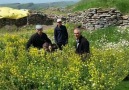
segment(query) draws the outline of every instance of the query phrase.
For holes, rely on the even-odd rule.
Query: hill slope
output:
[[[32,3],[27,3],[23,4],[19,3],[5,4],[0,4],[0,7],[9,7],[19,9],[42,9],[50,7],[65,7],[71,5],[75,5],[73,4],[77,3],[77,1],[62,1],[60,2],[45,3],[36,3],[38,4]]]
[[[128,13],[129,11],[129,0],[81,0],[81,1],[72,7],[74,11],[85,10],[83,9],[94,8],[94,7],[97,8],[95,7],[109,8],[116,8],[122,12],[124,13]]]

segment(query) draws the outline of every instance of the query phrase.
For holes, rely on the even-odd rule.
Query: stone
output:
[[[123,18],[121,19],[125,20],[129,19],[129,16],[126,15],[121,17]]]
[[[104,13],[98,16],[102,17],[111,17],[111,15],[106,13]]]
[[[112,19],[116,19],[118,17],[116,15],[112,15],[111,18]]]
[[[95,25],[95,29],[103,28],[105,26],[103,25]]]
[[[129,23],[129,20],[123,20],[123,23]]]
[[[101,17],[97,14],[95,14],[91,17],[94,19],[99,19]]]

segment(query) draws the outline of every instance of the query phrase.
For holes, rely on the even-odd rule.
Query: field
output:
[[[15,31],[11,31],[1,30],[0,37],[0,82],[0,90],[28,90],[32,89],[41,90],[114,90],[112,89],[119,90],[123,90],[119,88],[119,82],[121,86],[127,82],[120,83],[125,77],[129,72],[129,29],[122,29],[114,27],[110,27],[103,29],[92,31],[83,30],[82,33],[89,41],[90,42],[90,46],[91,54],[89,58],[87,58],[85,62],[82,62],[80,56],[76,54],[75,53],[75,49],[73,46],[74,41],[75,41],[73,33],[73,28],[74,30],[75,25],[71,24],[66,24],[68,30],[69,36],[69,41],[68,46],[64,47],[62,51],[58,50],[56,52],[50,53],[46,53],[43,49],[39,50],[35,48],[31,47],[29,52],[25,50],[25,46],[27,41],[31,35],[35,32],[34,27],[30,27],[22,28],[21,30],[17,32]],[[52,41],[54,44],[53,33],[53,28],[50,28],[43,31],[49,36],[49,37]]]

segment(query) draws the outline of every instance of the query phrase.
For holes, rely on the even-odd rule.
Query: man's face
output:
[[[43,29],[37,29],[37,32],[40,36],[42,33]]]
[[[79,31],[78,30],[74,30],[74,35],[76,39],[79,39],[80,35],[81,35]]]
[[[62,25],[62,22],[57,22],[57,25],[60,26]]]

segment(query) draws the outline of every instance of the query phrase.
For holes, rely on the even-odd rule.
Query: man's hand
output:
[[[50,44],[49,47],[48,47],[50,51],[52,50],[52,46]]]
[[[68,44],[68,41],[66,41],[65,44]]]

